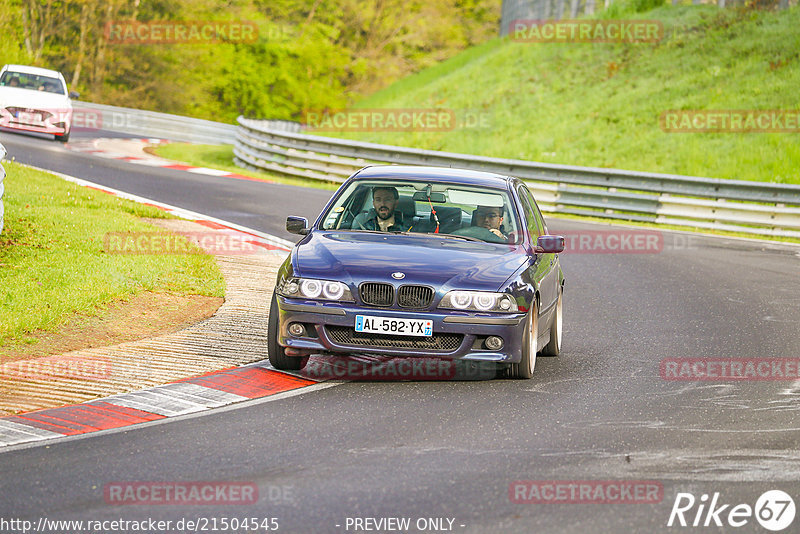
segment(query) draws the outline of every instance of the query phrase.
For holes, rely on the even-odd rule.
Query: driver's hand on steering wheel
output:
[[[493,228],[488,230],[498,237],[502,239],[506,239],[506,236],[502,234],[502,233],[499,229]]]

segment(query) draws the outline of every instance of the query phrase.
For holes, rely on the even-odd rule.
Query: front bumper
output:
[[[58,135],[64,135],[70,130],[71,114],[53,114],[52,112],[44,110],[32,110],[26,115],[15,114],[4,108],[0,108],[0,127],[24,131]],[[38,115],[39,119],[35,120]]]
[[[511,363],[520,362],[525,319],[525,313],[503,314],[480,314],[450,310],[414,311],[359,306],[353,303],[333,303],[278,297],[279,317],[279,345],[298,349],[339,354],[363,354],[404,357],[430,357]],[[433,336],[429,338],[354,333],[355,315],[367,315],[390,318],[433,319]],[[504,341],[503,347],[497,352],[484,347],[483,343],[488,336],[500,336]],[[305,327],[305,334],[301,336],[290,336],[287,330],[289,323],[302,323]]]

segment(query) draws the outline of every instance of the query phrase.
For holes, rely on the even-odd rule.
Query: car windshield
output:
[[[0,79],[0,86],[5,87],[13,87],[62,95],[67,93],[61,80],[57,78],[41,75],[10,71],[5,71]]]
[[[467,240],[500,243],[516,244],[521,242],[519,218],[506,190],[502,190],[434,181],[406,182],[408,181],[371,179],[352,182],[322,217],[321,228],[327,230],[407,232],[415,234],[434,234]]]

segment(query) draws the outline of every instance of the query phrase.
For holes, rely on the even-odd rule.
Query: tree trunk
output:
[[[72,79],[71,84],[74,87],[79,83],[81,72],[83,62],[85,58],[86,42],[86,38],[88,30],[88,21],[89,7],[88,3],[84,3],[81,8],[80,27],[80,33],[78,51],[75,68]]]
[[[562,19],[564,15],[565,5],[565,0],[557,0],[556,14],[556,18],[557,20],[561,20]]]

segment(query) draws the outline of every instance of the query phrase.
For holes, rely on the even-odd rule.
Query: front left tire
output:
[[[519,363],[511,363],[509,369],[509,377],[516,379],[528,379],[532,378],[535,365],[538,347],[538,303],[534,302],[527,316],[521,353],[521,359]]]
[[[70,131],[67,131],[65,134],[61,135],[54,135],[55,140],[64,143],[68,142],[70,137]]]
[[[285,348],[278,343],[279,331],[279,310],[276,295],[273,293],[268,320],[268,338],[267,345],[269,362],[275,369],[289,371],[296,371],[301,370],[305,367],[308,360],[308,356],[303,357],[289,356],[285,354]]]
[[[559,355],[561,350],[563,325],[562,308],[563,288],[560,288],[554,316],[550,328],[550,339],[547,345],[542,350],[542,355],[544,356],[555,357]]]

